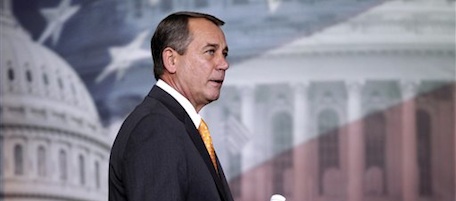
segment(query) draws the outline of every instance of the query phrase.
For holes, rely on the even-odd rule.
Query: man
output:
[[[203,107],[213,101],[218,99],[226,70],[229,66],[226,57],[228,53],[228,49],[224,35],[220,27],[225,23],[214,16],[192,12],[179,12],[170,15],[160,22],[151,40],[151,46],[154,63],[154,72],[157,82],[144,100],[127,118],[123,124],[116,138],[111,151],[109,171],[109,201],[122,201],[126,200],[135,201],[143,200],[158,201],[216,201],[220,200],[227,201],[233,200],[221,166],[213,151],[209,136],[207,130],[199,132],[197,128],[203,128],[205,124],[198,113]]]

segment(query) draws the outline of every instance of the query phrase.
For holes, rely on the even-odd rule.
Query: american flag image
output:
[[[225,0],[218,1],[202,0],[0,0],[1,49],[0,120],[0,200],[108,200],[107,176],[110,147],[123,120],[144,97],[155,82],[149,42],[158,22],[173,11],[188,10],[210,13],[227,22],[223,27],[230,50],[228,59],[230,63],[219,100],[206,106],[201,113],[210,128],[216,151],[229,182],[235,201],[268,201],[274,193],[282,195],[289,201],[456,201],[456,38],[456,12],[454,0]]]

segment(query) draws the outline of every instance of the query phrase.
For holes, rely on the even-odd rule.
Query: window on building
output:
[[[418,110],[416,118],[417,132],[417,151],[419,174],[419,192],[420,196],[429,197],[427,196],[432,196],[433,192],[432,185],[433,184],[432,177],[432,146],[431,148],[432,142],[431,116],[424,110]]]
[[[339,153],[339,134],[338,130],[339,120],[336,112],[328,109],[321,112],[318,116],[318,132],[319,136],[318,140],[319,174],[319,191],[321,195],[325,192],[323,185],[324,175],[326,171],[332,168],[338,169],[340,164]]]
[[[28,82],[32,82],[33,81],[32,76],[32,74],[30,70],[26,70],[26,79]]]
[[[47,74],[44,73],[43,76],[43,81],[46,86],[49,84],[49,80]]]
[[[61,181],[66,181],[68,176],[67,175],[67,155],[65,151],[63,149],[59,151],[59,177]]]
[[[15,78],[14,70],[12,68],[8,68],[8,79],[11,81],[13,81]]]
[[[100,166],[98,161],[95,161],[95,184],[97,189],[100,188],[101,184],[100,183],[101,179],[100,181]]]
[[[386,128],[385,117],[383,113],[374,113],[366,118],[364,127],[365,131],[365,166],[366,170],[370,170],[372,168],[378,168],[383,173],[381,178],[376,178],[381,180],[382,186],[376,186],[382,189],[378,189],[372,190],[372,193],[379,193],[384,194],[386,189],[386,185],[385,178],[386,180],[385,169],[385,161],[386,133]],[[374,186],[376,185],[370,184],[365,184]]]
[[[23,146],[18,144],[14,146],[14,174],[17,175],[23,175],[24,173],[24,153]]]
[[[273,119],[272,126],[273,124],[273,149],[275,154],[276,154],[273,160],[272,181],[273,185],[273,189],[275,193],[287,195],[291,194],[290,188],[287,188],[288,184],[286,179],[288,173],[292,170],[293,164],[293,152],[291,148],[293,147],[293,131],[292,118],[289,114],[285,113],[278,113]]]
[[[80,183],[81,185],[85,185],[85,164],[84,157],[81,155],[80,154],[78,159],[79,163],[79,177]]]
[[[61,90],[62,88],[63,90],[64,86],[61,78],[58,78],[57,82],[58,80],[58,84]]]
[[[47,176],[46,175],[46,168],[47,170],[46,163],[46,152],[44,146],[39,146],[37,152],[37,160],[38,176],[43,177]]]

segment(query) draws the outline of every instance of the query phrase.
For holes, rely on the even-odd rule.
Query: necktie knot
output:
[[[199,126],[198,130],[202,138],[206,148],[208,152],[211,159],[212,163],[216,170],[217,170],[217,166],[215,152],[212,142],[212,139],[207,125],[203,119],[201,119],[201,122]]]

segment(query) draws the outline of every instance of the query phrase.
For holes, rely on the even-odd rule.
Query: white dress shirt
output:
[[[184,109],[190,117],[196,128],[198,128],[200,124],[201,120],[201,118],[200,114],[198,114],[193,106],[190,102],[190,101],[177,91],[165,82],[163,80],[159,79],[156,83],[156,85],[172,96]]]

